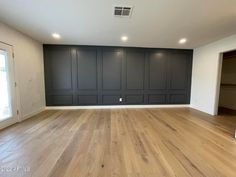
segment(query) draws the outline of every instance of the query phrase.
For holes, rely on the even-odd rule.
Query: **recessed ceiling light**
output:
[[[126,36],[122,36],[121,39],[124,43],[125,42],[128,40],[128,37]]]
[[[53,32],[52,37],[56,39],[60,39],[61,38],[60,34],[56,33],[54,33]]]
[[[179,40],[179,44],[185,44],[187,41],[187,39],[185,38],[183,38]]]

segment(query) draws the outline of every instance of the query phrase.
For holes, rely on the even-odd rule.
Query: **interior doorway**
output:
[[[16,93],[16,85],[14,73],[14,66],[13,53],[12,46],[6,44],[0,43],[0,128],[3,128],[17,122],[17,114]]]
[[[225,114],[230,115],[236,115],[236,49],[235,51],[227,52],[223,54],[222,66],[221,75],[220,90],[219,99],[218,114],[221,115]]]

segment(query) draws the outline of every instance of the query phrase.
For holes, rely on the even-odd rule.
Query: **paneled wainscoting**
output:
[[[46,100],[47,106],[97,105],[130,105],[153,104],[190,104],[190,94],[192,63],[192,50],[162,49],[135,48],[121,47],[79,46],[44,45],[45,80],[46,90]]]

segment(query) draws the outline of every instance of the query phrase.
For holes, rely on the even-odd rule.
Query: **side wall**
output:
[[[192,82],[191,93],[191,107],[210,114],[215,115],[217,114],[218,101],[219,95],[220,74],[222,61],[221,53],[228,51],[235,50],[236,48],[236,35],[232,36],[215,42],[195,49],[194,51],[193,60]]]
[[[42,110],[45,108],[45,101],[44,80],[43,57],[43,49],[42,44],[19,32],[15,30],[4,24],[0,23],[0,41],[9,44],[13,46],[15,57],[15,65],[16,79],[18,82],[18,96],[20,97],[18,101],[20,105],[20,115],[21,115],[20,119],[22,120],[29,117],[29,116]]]

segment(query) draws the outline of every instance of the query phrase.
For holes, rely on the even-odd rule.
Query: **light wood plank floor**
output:
[[[130,109],[94,110],[46,111],[28,120],[10,127],[0,132],[0,177],[26,177],[30,176],[37,177],[152,177],[236,177],[236,141],[233,136],[236,125],[236,116],[211,116],[194,110],[189,108],[180,108],[176,109]]]

